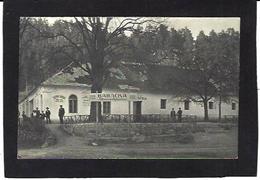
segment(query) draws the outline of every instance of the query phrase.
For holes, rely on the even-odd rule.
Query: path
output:
[[[63,147],[72,146],[76,146],[74,147],[81,146],[82,144],[82,142],[83,138],[81,137],[72,136],[65,132],[61,129],[59,124],[49,124],[51,125],[46,125],[46,128],[49,129],[56,138],[57,140],[57,142],[54,147],[58,147],[63,146]]]
[[[56,144],[52,146],[44,148],[40,148],[24,149],[18,150],[18,155],[22,158],[55,158],[53,159],[62,158],[66,158],[66,153],[71,154],[73,155],[75,151],[80,148],[84,147],[84,139],[85,138],[81,137],[72,136],[68,134],[61,129],[59,124],[52,124],[50,125],[46,125],[46,128],[49,129],[56,138]]]
[[[195,139],[196,142],[191,144],[156,143],[123,144],[109,144],[98,146],[89,146],[86,138],[82,137],[72,136],[66,133],[60,128],[58,124],[51,124],[46,127],[57,137],[57,142],[55,145],[45,148],[23,149],[18,149],[18,157],[24,159],[98,159],[102,158],[106,159],[129,158],[225,158],[234,158],[237,153],[237,130],[234,130],[227,133],[213,134],[196,134]]]

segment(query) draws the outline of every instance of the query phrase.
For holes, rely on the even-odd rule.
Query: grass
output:
[[[237,128],[231,128],[230,130],[226,130],[213,133],[203,132],[193,133],[193,141],[188,143],[185,139],[183,142],[176,142],[173,136],[165,136],[161,139],[155,142],[130,142],[126,139],[120,142],[115,139],[97,141],[97,146],[91,145],[86,137],[71,136],[67,135],[66,142],[52,146],[45,148],[18,149],[18,154],[20,158],[31,159],[83,159],[159,159],[221,159],[225,158],[234,159],[238,156],[237,135]],[[63,138],[64,134],[60,134]]]

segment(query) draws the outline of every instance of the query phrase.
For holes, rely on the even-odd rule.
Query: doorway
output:
[[[103,122],[101,114],[101,102],[99,101],[92,101],[91,104],[90,121],[93,122]],[[98,113],[98,117],[97,119],[97,115]]]
[[[133,101],[133,118],[135,122],[140,122],[141,118],[142,110],[142,101]]]

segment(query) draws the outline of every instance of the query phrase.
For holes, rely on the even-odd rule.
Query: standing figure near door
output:
[[[63,119],[65,112],[64,107],[63,109],[62,105],[60,105],[59,112],[58,116],[59,114],[60,124],[63,124]]]
[[[47,106],[45,113],[46,118],[46,122],[47,124],[51,124],[51,122],[50,117],[51,113],[48,107]]]
[[[35,115],[36,113],[35,117],[39,119],[40,117],[40,113],[41,115],[39,108],[37,107],[36,106]]]
[[[174,109],[173,107],[170,113],[170,116],[173,122],[174,121],[176,120],[176,113]]]
[[[178,122],[181,122],[182,120],[182,111],[180,107],[177,113],[178,115]]]

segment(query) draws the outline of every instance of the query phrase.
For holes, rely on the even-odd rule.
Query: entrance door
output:
[[[98,109],[98,122],[102,122],[101,109],[101,102],[96,101],[92,101],[91,104],[91,108],[90,121],[92,122],[96,122],[97,120],[97,111]],[[98,108],[97,109],[97,104],[98,104]]]
[[[141,115],[142,109],[141,108],[142,106],[141,105],[142,101],[134,101],[133,104],[133,117],[134,121],[135,121],[137,122],[141,120]]]

